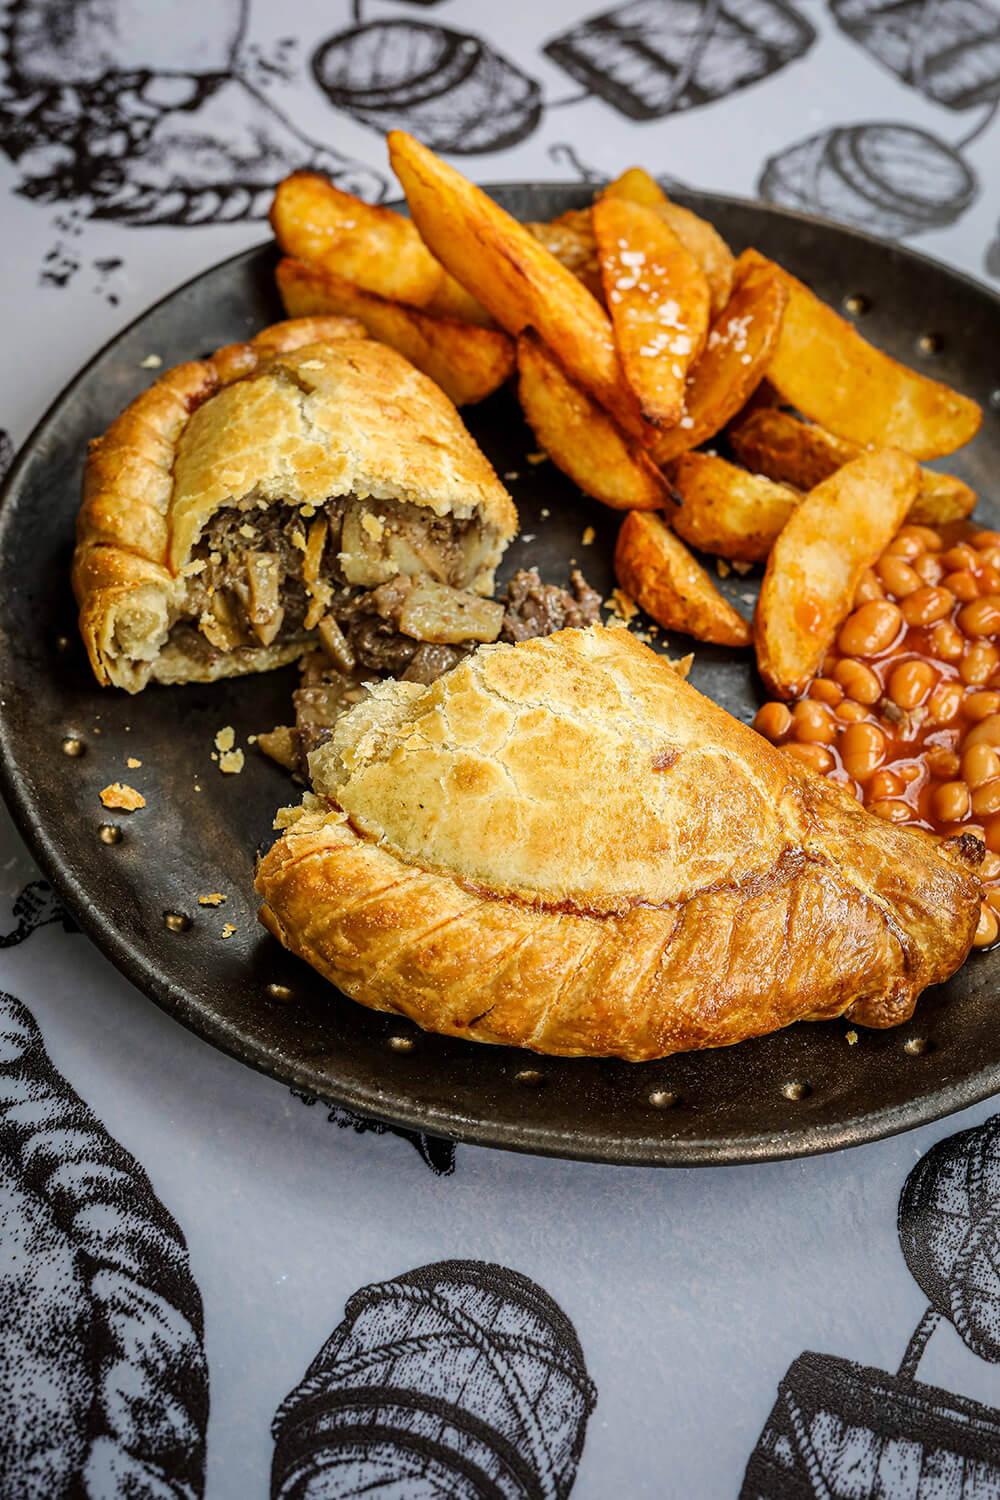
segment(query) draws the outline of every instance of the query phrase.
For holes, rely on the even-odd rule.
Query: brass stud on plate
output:
[[[989,404],[991,408],[997,411],[1000,411],[1000,386],[992,391],[989,397]]]
[[[165,911],[164,916],[164,922],[169,931],[176,933],[183,933],[188,931],[192,924],[191,919],[187,914],[175,911]]]
[[[807,1082],[800,1080],[795,1080],[784,1083],[781,1091],[785,1099],[795,1103],[808,1098],[812,1091],[811,1087]]]
[[[71,758],[80,758],[85,752],[85,747],[84,743],[80,737],[76,735],[66,735],[61,742],[61,748],[64,755]]]
[[[649,1104],[655,1109],[664,1110],[676,1107],[680,1102],[680,1095],[670,1090],[659,1089],[651,1092],[648,1097]]]
[[[870,310],[871,304],[870,300],[866,295],[859,293],[853,293],[844,297],[843,306],[848,313],[853,316],[862,316]]]
[[[943,339],[938,333],[929,332],[923,334],[917,339],[917,347],[919,352],[925,355],[934,355],[940,352],[943,346]]]
[[[413,1039],[407,1036],[401,1035],[395,1035],[388,1038],[388,1047],[395,1052],[404,1053],[413,1052],[415,1044]]]
[[[119,844],[122,840],[122,829],[118,825],[106,823],[99,825],[98,834],[99,839],[104,845],[111,846]]]
[[[921,1037],[913,1037],[906,1040],[903,1045],[903,1052],[909,1056],[917,1057],[924,1055],[932,1049],[933,1045],[928,1039]]]
[[[544,1082],[544,1076],[540,1071],[532,1069],[527,1069],[518,1072],[514,1076],[514,1081],[519,1084],[525,1087],[534,1088],[541,1086]]]
[[[291,1002],[294,998],[294,992],[290,986],[275,982],[271,982],[266,987],[266,992],[269,998],[278,1002],[285,1003]]]
[[[70,640],[67,635],[58,635],[55,640],[56,649],[60,652],[64,652],[69,648]]]

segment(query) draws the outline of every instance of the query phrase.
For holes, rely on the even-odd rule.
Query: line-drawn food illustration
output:
[[[882,66],[938,104],[958,110],[1000,98],[1000,12],[990,0],[888,0],[829,0],[829,10],[838,26]]]
[[[934,1329],[946,1318],[972,1352],[988,1362],[1000,1364],[1000,1114],[933,1145],[908,1176],[899,1201],[898,1232],[906,1264],[931,1303],[909,1341],[897,1373],[888,1373],[830,1355],[805,1352],[794,1362],[779,1384],[777,1399],[746,1470],[740,1500],[874,1500],[877,1496],[902,1495],[920,1500],[966,1500],[1000,1494],[1000,1411],[917,1380],[917,1368]]]
[[[332,105],[379,131],[395,127],[411,130],[432,147],[457,154],[492,151],[515,145],[535,130],[543,109],[540,85],[479,36],[413,20],[374,21],[336,34],[323,41],[312,59],[313,74]]]
[[[763,79],[804,55],[815,39],[815,31],[805,17],[782,0],[635,0],[589,17],[547,42],[542,51],[568,74],[626,117],[641,121],[660,119],[671,113],[704,105]]]
[[[15,448],[9,432],[5,428],[0,428],[0,483],[4,479],[12,466],[15,454]]]
[[[970,207],[978,192],[977,177],[956,149],[927,131],[904,123],[867,122],[826,129],[791,145],[765,161],[757,186],[758,194],[768,202],[836,219],[888,237],[901,237],[951,225]]]
[[[271,1500],[317,1500],[332,1497],[405,1495],[410,1500],[449,1496],[449,1500],[563,1500],[572,1489],[596,1395],[574,1327],[553,1299],[531,1279],[503,1266],[475,1260],[452,1260],[429,1265],[357,1291],[347,1302],[343,1320],[275,1415]]]
[[[391,1134],[409,1142],[416,1150],[429,1169],[437,1176],[449,1176],[455,1171],[456,1147],[453,1141],[390,1125],[338,1106],[327,1106],[327,1121],[343,1129],[350,1129],[359,1134],[370,1133],[378,1135]],[[292,1088],[291,1093],[304,1104],[311,1107],[318,1102],[317,1096]]]
[[[13,903],[12,914],[15,925],[6,932],[0,932],[0,949],[17,946],[39,928],[52,923],[61,922],[65,931],[74,932],[79,930],[49,883],[42,879],[37,879],[28,883],[20,892]]]
[[[136,7],[123,0],[14,0],[7,17],[4,91],[0,98],[0,148],[20,171],[19,193],[40,202],[86,202],[90,217],[136,225],[217,223],[264,217],[275,183],[297,167],[312,166],[359,196],[379,200],[386,192],[383,175],[307,138],[249,79],[241,76],[239,54],[246,21],[245,0],[219,0],[208,8],[194,0],[175,0],[167,36],[156,7]]]
[[[203,1493],[208,1395],[201,1296],[192,1276],[184,1235],[159,1199],[143,1168],[111,1135],[50,1061],[37,1025],[27,1008],[11,994],[0,994],[0,1241],[4,1248],[0,1277],[0,1494],[56,1499],[114,1494],[194,1500]]]

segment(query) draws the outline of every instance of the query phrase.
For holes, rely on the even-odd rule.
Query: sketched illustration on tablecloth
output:
[[[935,102],[957,111],[1000,99],[1000,10],[988,0],[877,0],[828,0],[829,10],[838,26],[879,64]]]
[[[39,928],[60,921],[65,932],[78,932],[75,923],[48,882],[42,879],[37,879],[28,883],[20,892],[13,903],[12,914],[14,926],[5,932],[0,932],[0,950],[18,945]]]
[[[565,1500],[574,1481],[596,1395],[575,1330],[555,1301],[537,1284],[511,1269],[481,1261],[456,1260],[429,1265],[358,1291],[347,1302],[343,1320],[275,1415],[271,1500],[346,1500],[350,1497],[405,1496],[410,1500]]]
[[[357,1133],[391,1134],[409,1142],[417,1151],[423,1161],[436,1176],[450,1176],[455,1170],[456,1145],[453,1141],[390,1125],[341,1107],[326,1105],[328,1122],[344,1129],[350,1129]],[[315,1095],[293,1088],[290,1093],[310,1108],[319,1102]]]
[[[11,0],[4,29],[4,85],[0,100],[0,148],[20,170],[19,193],[41,202],[85,202],[90,217],[136,225],[217,223],[264,217],[277,181],[305,165],[326,173],[344,189],[377,201],[386,195],[386,179],[379,173],[305,137],[240,70],[240,53],[246,22],[246,0],[172,0],[167,28],[159,6],[137,6],[128,0]],[[259,69],[259,56],[247,71]]]
[[[201,1296],[190,1272],[186,1240],[136,1160],[115,1140],[52,1064],[31,1012],[12,995],[0,994],[0,1398],[0,1494],[25,1500],[68,1500],[72,1497],[124,1495],[194,1500],[203,1494],[208,1393]]]
[[[740,1500],[870,1500],[880,1496],[913,1500],[985,1500],[1000,1494],[1000,1411],[917,1380],[917,1368],[929,1338],[942,1319],[948,1319],[969,1349],[983,1360],[1000,1364],[1000,1118],[998,1114],[981,1126],[949,1137],[932,1147],[908,1176],[899,1202],[898,1227],[904,1258],[930,1304],[911,1337],[897,1373],[888,1373],[833,1356],[808,1352],[798,1357],[779,1384],[777,1400],[748,1465]]]
[[[13,463],[15,452],[13,442],[9,433],[6,429],[0,427],[0,483],[4,480]]]

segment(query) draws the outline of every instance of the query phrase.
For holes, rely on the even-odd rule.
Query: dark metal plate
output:
[[[107,346],[60,397],[33,434],[10,477],[0,518],[0,779],[12,813],[35,855],[88,934],[130,979],[184,1024],[244,1062],[324,1098],[419,1130],[497,1146],[623,1163],[702,1165],[807,1154],[872,1140],[964,1107],[1000,1089],[1000,1031],[995,1014],[1000,952],[973,958],[949,985],[922,999],[914,1023],[847,1044],[845,1023],[802,1025],[738,1047],[643,1065],[549,1059],[430,1036],[344,1000],[264,934],[255,921],[252,862],[277,806],[297,798],[282,772],[251,749],[242,776],[224,777],[210,758],[216,730],[232,724],[239,740],[287,718],[293,670],[207,687],[149,690],[138,698],[96,688],[77,637],[67,575],[85,446],[152,377],[141,361],[155,353],[168,365],[250,334],[282,314],[272,283],[273,249],[264,246],[225,262],[170,295]],[[920,257],[846,230],[746,202],[691,194],[690,204],[713,220],[735,248],[752,242],[802,276],[835,305],[852,292],[870,299],[863,330],[888,351],[953,383],[987,407],[983,432],[952,466],[984,496],[981,514],[1000,521],[988,495],[1000,468],[996,299],[978,285]],[[467,414],[470,426],[518,499],[524,535],[511,547],[503,572],[530,561],[559,581],[575,556],[595,586],[610,591],[615,516],[582,497],[549,465],[525,461],[535,445],[508,393]],[[692,681],[745,720],[760,701],[750,654],[699,646]],[[501,187],[496,196],[520,218],[542,219],[587,201],[580,185]],[[108,817],[98,801],[99,788],[121,777],[141,788],[149,806],[133,817]],[[732,576],[721,586],[745,610],[757,582]],[[97,833],[106,820],[122,824],[122,842],[106,847]],[[190,931],[173,932],[163,922],[168,910],[191,916]],[[229,897],[218,910],[199,908],[197,895],[217,890]],[[83,739],[86,754],[70,759],[60,748],[65,735]],[[269,997],[270,984],[289,986],[290,1004]],[[922,354],[918,340],[936,334],[938,352]],[[592,547],[580,540],[588,524],[597,532]],[[127,756],[142,760],[142,769],[126,771]]]

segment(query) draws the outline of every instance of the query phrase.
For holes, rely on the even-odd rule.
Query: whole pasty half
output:
[[[444,1033],[560,1054],[617,1055],[634,1061],[727,1044],[801,1020],[847,1015],[863,1025],[885,1027],[908,1019],[923,988],[946,978],[965,960],[977,923],[981,891],[965,862],[983,854],[971,839],[942,853],[928,836],[889,825],[865,812],[848,794],[808,771],[681,680],[668,663],[620,629],[593,627],[508,646],[485,646],[429,687],[383,683],[347,715],[310,761],[315,791],[277,819],[284,833],[258,867],[263,920],[275,935],[351,997]]]
[[[415,642],[442,646],[494,640],[504,611],[490,600],[494,569],[518,522],[513,503],[446,396],[394,350],[366,338],[360,323],[333,317],[292,320],[207,358],[173,368],[135,400],[89,450],[73,574],[84,640],[97,678],[135,692],[150,682],[208,681],[285,664],[320,642],[341,671],[391,668],[413,657]]]

